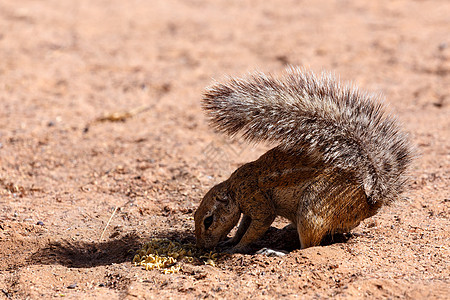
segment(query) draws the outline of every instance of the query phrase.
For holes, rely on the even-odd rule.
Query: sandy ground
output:
[[[44,1],[0,1],[0,298],[35,299],[58,297],[92,299],[183,298],[378,298],[443,299],[450,295],[450,168],[449,164],[450,116],[450,0],[421,1],[404,0],[382,1],[223,1],[171,0],[139,1],[98,0]],[[292,251],[283,258],[237,254],[223,259],[216,267],[186,263],[179,274],[166,275],[157,270],[146,271],[131,264],[134,251],[151,238],[164,237],[184,242],[194,242],[192,214],[205,192],[214,184],[226,178],[237,166],[256,158],[267,149],[266,144],[254,147],[235,141],[227,141],[209,128],[200,107],[201,92],[214,79],[222,79],[227,75],[241,75],[256,69],[277,74],[288,64],[303,66],[316,71],[329,70],[371,92],[384,94],[390,110],[396,114],[421,153],[413,168],[408,197],[362,223],[346,240],[302,250],[285,242],[296,238],[272,228],[262,241]],[[133,114],[122,122],[102,121],[102,116],[123,111]],[[102,232],[116,207],[116,212],[102,237]],[[285,224],[279,219],[273,226],[280,228]]]

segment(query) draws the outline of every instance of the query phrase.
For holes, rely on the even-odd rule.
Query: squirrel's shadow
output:
[[[95,242],[77,241],[63,240],[49,243],[45,247],[40,249],[29,257],[31,264],[60,264],[65,266],[78,268],[99,266],[104,265],[109,265],[113,263],[120,263],[126,261],[130,261],[140,243],[140,238],[134,234],[128,234],[118,239],[109,240],[104,242]]]
[[[280,229],[274,227],[270,227],[268,231],[264,235],[261,239],[251,245],[252,252],[255,252],[263,248],[267,248],[275,250],[281,250],[289,252],[296,250],[301,248],[297,230],[294,227],[288,226]],[[342,243],[346,242],[351,238],[351,234],[343,234],[327,235],[319,245],[324,246],[330,245],[336,243]]]
[[[182,243],[195,243],[195,237],[191,234],[184,232],[173,231],[154,236],[139,236],[133,232],[125,235],[120,238],[102,242],[92,242],[64,240],[50,243],[45,247],[32,254],[29,260],[32,264],[59,264],[70,267],[79,268],[94,267],[98,266],[116,264],[132,260],[136,252],[144,243],[152,238],[165,238]],[[289,252],[300,248],[300,244],[297,232],[295,228],[287,227],[280,229],[271,226],[261,239],[251,245],[252,254],[262,248],[268,248],[276,250],[283,250]],[[350,236],[348,235],[336,235],[327,237],[322,241],[321,245],[328,245],[337,242],[344,242],[348,240]]]
[[[188,236],[184,233],[178,232],[168,232],[160,235],[151,237],[147,236],[139,236],[134,233],[129,233],[119,238],[101,242],[72,241],[68,240],[64,240],[56,242],[52,242],[43,248],[32,254],[29,258],[30,263],[35,264],[58,264],[70,267],[79,268],[92,267],[122,263],[127,261],[131,262],[136,252],[144,243],[152,238],[166,238],[174,241],[178,241],[184,243],[196,241],[193,236]]]

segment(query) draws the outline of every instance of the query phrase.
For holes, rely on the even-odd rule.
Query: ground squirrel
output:
[[[247,252],[250,244],[262,236],[277,216],[286,217],[297,229],[302,248],[318,245],[326,235],[348,232],[365,219],[376,214],[382,205],[390,203],[402,192],[406,179],[406,172],[412,161],[412,147],[406,135],[400,131],[394,118],[385,114],[379,98],[360,91],[355,88],[342,85],[328,74],[317,75],[297,68],[290,68],[280,79],[259,72],[242,79],[231,79],[225,84],[218,83],[207,89],[202,103],[213,127],[232,136],[239,133],[250,142],[266,141],[279,143],[276,147],[270,150],[255,161],[241,166],[225,181],[215,186],[205,195],[194,216],[197,245],[203,248],[212,248],[220,243],[232,246],[229,252]],[[224,241],[228,234],[243,214],[234,238]]]

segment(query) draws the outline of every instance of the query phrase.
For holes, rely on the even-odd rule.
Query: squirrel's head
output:
[[[241,214],[234,198],[230,193],[227,182],[222,182],[211,189],[204,197],[194,215],[195,223],[195,230],[197,246],[203,248],[213,248],[221,241],[226,238],[227,235],[239,220]]]

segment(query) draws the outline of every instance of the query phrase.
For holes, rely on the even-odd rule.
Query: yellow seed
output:
[[[196,248],[193,244],[183,244],[165,239],[154,239],[143,245],[142,249],[137,252],[133,259],[134,264],[142,266],[148,270],[157,269],[166,274],[178,272],[181,268],[181,265],[176,260],[184,260],[188,262],[193,262],[195,258],[206,259],[205,264],[216,266],[214,260],[218,258],[218,254],[211,251],[209,253],[205,253]]]
[[[211,259],[208,259],[205,263],[206,265],[210,265],[214,267],[216,266],[215,262]]]

